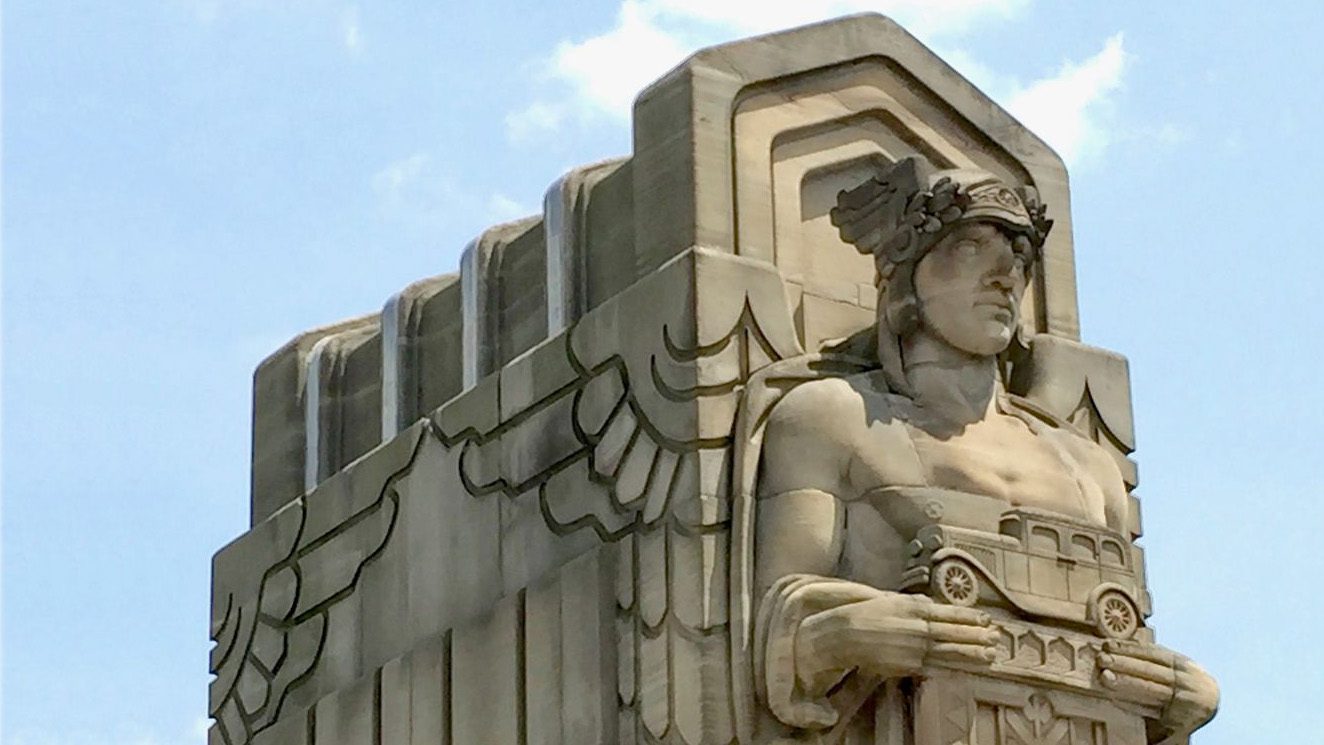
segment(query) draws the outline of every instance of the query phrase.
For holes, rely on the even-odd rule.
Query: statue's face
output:
[[[923,328],[957,349],[978,357],[995,355],[1007,349],[1018,323],[1019,305],[1026,287],[1026,260],[1013,249],[1013,239],[992,223],[973,222],[958,225],[924,256],[915,268],[914,283]]]

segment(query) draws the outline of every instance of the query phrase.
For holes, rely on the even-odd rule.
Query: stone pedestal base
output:
[[[1146,745],[1145,721],[1137,710],[1088,693],[1061,690],[989,675],[953,671],[936,673],[918,684],[914,694],[914,745]]]

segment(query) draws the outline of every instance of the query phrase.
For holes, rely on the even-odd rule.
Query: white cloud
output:
[[[1224,136],[1219,144],[1220,149],[1227,155],[1242,155],[1245,151],[1245,143],[1241,130],[1234,130]]]
[[[920,37],[933,37],[962,32],[994,16],[1009,17],[1028,5],[1028,0],[687,0],[645,0],[663,21],[674,20],[696,21],[747,34],[762,33],[855,13],[871,11],[885,13]]]
[[[379,201],[379,207],[386,217],[417,224],[427,229],[434,229],[455,221],[457,215],[485,223],[498,223],[541,213],[541,206],[538,202],[531,207],[523,201],[501,192],[493,193],[485,199],[473,188],[465,188],[429,152],[416,152],[385,165],[371,177],[370,184]],[[256,339],[242,348],[243,353],[265,348],[267,353],[284,341],[271,344],[271,339]]]
[[[505,119],[508,135],[516,142],[526,141],[539,132],[556,130],[561,124],[567,112],[564,106],[540,101],[536,101],[525,109],[507,115]]]
[[[487,206],[487,216],[489,220],[495,223],[505,222],[531,215],[539,214],[542,210],[530,208],[518,201],[499,192],[492,195]]]
[[[1067,62],[1052,76],[1038,80],[1012,93],[1005,101],[1007,109],[1024,124],[1047,142],[1069,163],[1076,163],[1082,158],[1099,154],[1110,139],[1104,116],[1112,94],[1120,88],[1127,59],[1123,44],[1123,35],[1119,32],[1107,40],[1102,50],[1082,62]]]
[[[579,42],[562,41],[543,66],[543,77],[569,87],[571,96],[559,103],[539,101],[506,118],[511,139],[522,140],[538,130],[555,130],[572,117],[581,120],[604,116],[626,120],[633,99],[639,91],[697,49],[738,36],[762,33],[856,12],[879,11],[887,13],[923,39],[955,34],[992,17],[1011,17],[1030,0],[622,0],[614,29]]]
[[[427,152],[417,152],[392,162],[378,170],[371,178],[370,184],[380,201],[382,208],[389,214],[427,222],[436,222],[453,210],[461,192],[450,174],[443,170]]]
[[[429,166],[431,159],[429,155],[421,151],[392,162],[377,172],[372,179],[373,189],[383,196],[394,196],[418,179]]]
[[[343,0],[304,0],[277,2],[269,0],[173,0],[192,11],[195,20],[204,25],[211,25],[224,18],[247,18],[257,14],[268,20],[278,19],[300,23],[314,22],[329,33],[329,38],[351,54],[358,54],[363,46],[362,22],[359,4],[340,5]]]
[[[657,9],[637,0],[625,0],[620,10],[617,27],[608,33],[577,43],[562,42],[553,56],[553,76],[569,82],[575,89],[576,95],[591,107],[619,115],[628,111],[631,101],[640,88],[652,79],[660,75],[700,45],[686,42],[679,32],[667,30],[658,25]]]
[[[362,43],[359,11],[357,6],[349,6],[342,11],[340,20],[343,41],[346,48],[352,53],[356,53],[360,50]]]
[[[632,102],[640,90],[699,48],[751,34],[761,33],[855,12],[878,11],[890,16],[928,44],[943,50],[941,55],[1054,147],[1070,164],[1091,157],[1103,150],[1110,138],[1106,123],[1111,95],[1120,89],[1128,60],[1120,32],[1107,40],[1101,51],[1083,61],[1068,61],[1049,76],[1023,84],[1008,72],[995,70],[975,59],[953,42],[964,34],[998,20],[1012,18],[1028,7],[1030,0],[622,0],[613,29],[580,41],[563,40],[543,63],[539,83],[565,95],[537,100],[506,118],[507,133],[514,142],[524,142],[572,124],[600,120],[627,122]]]
[[[220,12],[220,0],[193,0],[191,3],[196,19],[203,24],[210,24],[218,19]]]
[[[1146,143],[1166,147],[1172,147],[1184,144],[1191,141],[1193,137],[1192,133],[1188,127],[1172,122],[1162,123],[1133,125],[1129,126],[1123,131],[1119,132],[1112,138],[1119,142],[1134,143]]]

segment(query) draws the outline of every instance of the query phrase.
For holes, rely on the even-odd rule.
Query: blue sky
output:
[[[1205,663],[1223,684],[1223,711],[1196,744],[1297,743],[1324,729],[1324,655],[1313,634],[1324,611],[1319,585],[1324,401],[1317,350],[1324,320],[1319,222],[1324,124],[1324,15],[1313,2],[1050,3],[1043,0],[799,0],[597,0],[575,3],[306,0],[9,0],[3,8],[3,692],[2,742],[17,745],[199,745],[205,707],[209,555],[246,526],[251,368],[298,330],[374,310],[407,282],[456,268],[460,248],[489,223],[533,212],[546,186],[569,166],[629,152],[628,102],[636,90],[696,46],[862,9],[890,11],[1052,144],[1070,161],[1084,339],[1131,358],[1150,573],[1160,641]]]

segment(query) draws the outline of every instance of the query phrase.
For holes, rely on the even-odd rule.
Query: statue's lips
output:
[[[982,298],[975,301],[974,307],[979,308],[992,308],[995,314],[1000,320],[1009,321],[1014,317],[1014,307],[1010,302],[1001,298]]]

